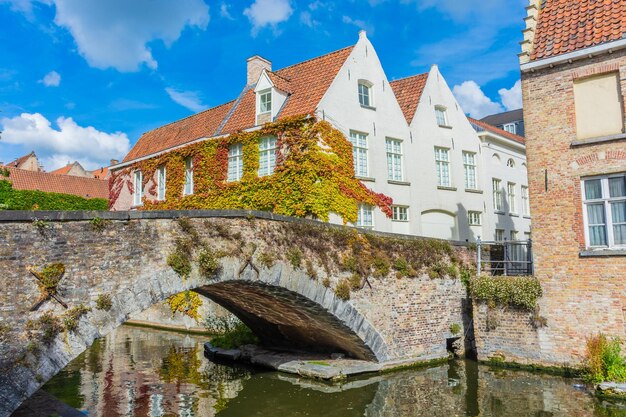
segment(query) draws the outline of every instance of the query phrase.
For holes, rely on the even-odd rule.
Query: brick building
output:
[[[600,332],[624,338],[626,331],[626,135],[624,123],[624,99],[626,88],[626,0],[530,0],[520,57],[521,65],[528,166],[536,271],[544,291],[540,314],[547,318],[547,327],[538,330],[538,343],[542,361],[550,363],[578,363],[585,353],[585,338]]]

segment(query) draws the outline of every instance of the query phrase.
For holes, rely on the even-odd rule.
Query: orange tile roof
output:
[[[222,134],[228,134],[255,126],[256,122],[256,100],[253,86],[245,86],[238,99],[145,133],[126,156],[122,162],[126,162],[204,137],[210,137]],[[343,64],[353,49],[353,45],[346,48],[275,71],[267,73],[277,89],[290,93],[277,118],[281,118],[313,113]]]
[[[514,141],[525,145],[525,138],[496,127],[484,122],[468,117],[471,124],[478,128],[477,131],[485,130],[505,137]]]
[[[232,101],[204,111],[158,128],[143,134],[123,160],[125,162],[195,140],[204,137],[210,137],[214,135],[218,127],[233,105],[234,101]]]
[[[292,92],[290,86],[290,80],[285,78],[284,78],[276,73],[269,71],[271,72],[267,72],[268,76],[276,88],[282,91],[287,93],[291,93]]]
[[[109,167],[102,167],[102,168],[92,171],[89,172],[94,176],[94,178],[102,180],[107,178],[109,171]]]
[[[74,164],[72,163],[70,163],[65,166],[55,170],[49,172],[52,174],[63,175],[67,175],[69,171],[73,168]]]
[[[394,93],[406,119],[408,124],[410,125],[414,116],[426,83],[429,73],[421,74],[401,79],[392,81],[389,83]]]
[[[108,181],[96,179],[32,171],[14,168],[6,166],[10,173],[8,180],[13,184],[13,188],[19,190],[35,190],[75,195],[87,198],[101,198],[108,199],[109,195],[108,186]]]
[[[32,152],[28,154],[18,158],[15,160],[7,164],[7,166],[18,167],[22,164],[29,158],[32,156],[36,156],[33,150]]]
[[[626,0],[543,0],[540,8],[532,53],[531,60],[537,60],[575,51],[607,42],[623,39],[626,33]]]

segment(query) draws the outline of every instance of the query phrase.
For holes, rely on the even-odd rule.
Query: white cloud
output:
[[[373,35],[374,31],[374,27],[368,23],[362,20],[358,19],[352,19],[351,17],[343,15],[342,19],[343,23],[350,24],[351,24],[361,29],[361,30],[365,30],[369,35]]]
[[[51,71],[43,77],[44,78],[38,82],[45,84],[44,85],[47,87],[55,87],[59,86],[61,81],[61,77],[60,74],[55,71]]]
[[[45,169],[52,169],[71,161],[77,160],[87,169],[95,169],[109,164],[109,160],[113,158],[119,159],[129,151],[130,143],[126,134],[121,132],[107,133],[98,130],[90,126],[84,127],[80,126],[71,118],[59,117],[56,121],[56,128],[53,127],[51,122],[39,113],[23,113],[17,117],[0,119],[3,130],[2,137],[3,144],[18,145],[28,149],[34,149],[44,162]]]
[[[222,3],[220,7],[220,16],[229,20],[234,20],[234,18],[231,14],[229,8],[230,10],[230,5],[226,4],[227,3]]]
[[[509,89],[503,88],[498,91],[499,95],[501,99],[502,103],[507,110],[514,110],[522,108],[522,99],[521,84],[521,80],[519,80]]]
[[[270,26],[274,28],[280,23],[289,19],[293,12],[293,8],[291,7],[290,0],[255,0],[249,7],[244,10],[244,15],[248,17],[253,26],[251,34],[256,35],[260,29],[266,26]]]
[[[305,25],[311,28],[314,27],[317,22],[312,19],[312,14],[308,11],[303,11],[300,15],[300,22]]]
[[[501,104],[494,102],[488,97],[484,93],[478,84],[474,81],[466,81],[461,84],[454,86],[453,91],[456,98],[464,112],[474,118],[479,119],[488,115],[504,111]]]
[[[167,47],[178,39],[183,29],[187,26],[205,29],[209,21],[209,9],[203,0],[180,0],[176,1],[166,0],[54,0],[56,7],[55,23],[68,29],[76,41],[79,53],[86,59],[90,66],[103,69],[112,67],[122,71],[137,71],[143,63],[154,70],[158,65],[147,44],[155,40],[162,40]]]
[[[192,111],[197,112],[204,110],[208,107],[203,105],[199,96],[197,92],[189,91],[180,91],[169,87],[165,89],[167,93],[173,101],[182,106]]]

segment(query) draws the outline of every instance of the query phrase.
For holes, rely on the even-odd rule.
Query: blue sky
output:
[[[76,159],[91,170],[106,164],[112,158],[121,159],[143,132],[235,98],[245,83],[246,58],[257,53],[270,60],[276,69],[356,43],[359,29],[366,29],[390,80],[427,71],[431,64],[437,64],[466,112],[475,117],[520,107],[518,52],[526,0],[484,0],[480,2],[453,0],[356,0],[341,1],[251,0],[225,1],[191,0],[0,0],[0,128],[3,132],[0,142],[0,161],[7,162],[34,149],[48,171]]]

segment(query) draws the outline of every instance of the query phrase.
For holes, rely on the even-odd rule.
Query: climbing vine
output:
[[[378,206],[387,216],[391,216],[391,198],[371,191],[355,178],[353,167],[352,146],[342,133],[326,122],[300,116],[268,124],[260,129],[250,132],[237,132],[225,137],[192,144],[153,158],[141,161],[113,174],[110,179],[110,205],[114,205],[124,187],[132,193],[133,189],[131,178],[132,171],[138,169],[143,172],[143,186],[146,191],[142,210],[179,209],[250,209],[275,212],[282,215],[318,218],[327,222],[331,213],[337,213],[346,223],[357,221],[358,204]],[[277,164],[273,175],[259,177],[259,141],[266,136],[277,137]],[[227,182],[229,145],[239,143],[243,146],[243,175],[240,182]],[[164,201],[156,201],[155,171],[162,166],[167,169],[166,197]],[[194,194],[182,196],[185,179],[185,162],[186,158],[192,158],[194,170]]]

